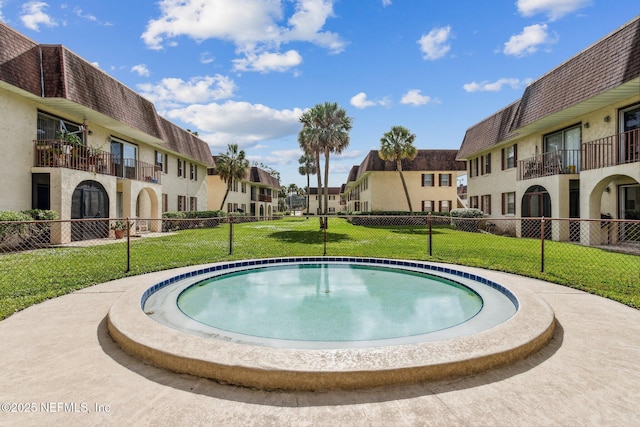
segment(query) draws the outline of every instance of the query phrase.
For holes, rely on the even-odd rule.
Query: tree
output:
[[[323,197],[319,197],[320,211],[326,216],[328,211],[328,181],[330,152],[339,154],[349,145],[349,132],[352,126],[352,118],[347,115],[346,111],[335,103],[326,102],[322,104],[317,104],[301,116],[300,120],[303,126],[298,139],[301,147],[305,153],[314,155],[318,169],[320,165],[320,156],[324,153],[324,203],[320,202]],[[318,196],[322,187],[320,175],[318,171]],[[321,217],[320,222],[321,228],[326,228],[327,224],[325,216],[325,222]]]
[[[401,126],[393,126],[390,131],[385,133],[381,139],[381,147],[378,154],[381,160],[395,162],[399,173],[405,194],[408,204],[410,214],[413,213],[412,205],[407,187],[402,170],[402,160],[405,159],[413,160],[416,156],[418,151],[413,144],[416,136],[407,129]]]
[[[294,183],[292,183],[287,187],[288,192],[289,202],[289,210],[293,212],[293,194],[297,194],[298,190],[298,186]]]
[[[307,216],[309,216],[309,197],[310,179],[310,175],[313,175],[317,173],[317,166],[313,156],[309,154],[305,154],[299,158],[299,164],[301,165],[298,170],[301,175],[306,175],[307,179],[307,185],[305,190],[306,192]]]
[[[226,153],[220,153],[219,157],[216,160],[216,169],[220,177],[226,184],[226,191],[219,210],[223,210],[229,192],[235,180],[240,180],[245,179],[247,171],[249,167],[249,162],[246,158],[244,150],[239,150],[238,145],[236,144],[229,144]]]

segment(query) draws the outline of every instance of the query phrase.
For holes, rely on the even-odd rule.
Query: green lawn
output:
[[[233,255],[229,255],[229,225],[208,229],[187,230],[160,237],[131,240],[131,270],[126,274],[126,242],[82,248],[59,248],[0,255],[0,319],[41,301],[98,283],[127,276],[176,267],[234,259],[291,256],[322,256],[324,251],[324,237],[318,226],[318,219],[311,217],[239,224],[234,225]],[[481,267],[539,278],[610,298],[635,308],[640,308],[640,257],[565,243],[545,242],[545,272],[541,273],[541,245],[538,239],[521,239],[458,231],[443,227],[433,228],[431,257],[429,253],[427,228],[413,227],[374,227],[354,226],[341,218],[331,218],[326,239],[326,255],[331,256],[363,256],[425,260]]]

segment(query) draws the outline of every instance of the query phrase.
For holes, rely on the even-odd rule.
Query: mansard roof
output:
[[[211,153],[207,143],[158,115],[152,103],[96,67],[61,45],[45,45],[36,43],[0,22],[0,86],[29,97],[40,103],[53,106],[80,114],[97,123],[165,149],[173,151],[207,165],[212,165]]]
[[[457,154],[457,150],[446,149],[434,150],[419,149],[417,155],[413,160],[405,159],[401,160],[402,170],[406,171],[465,171],[465,166],[464,162],[456,161]],[[371,150],[358,168],[356,179],[352,180],[350,175],[349,180],[354,181],[358,179],[364,174],[368,172],[379,171],[396,171],[396,162],[384,161],[379,157],[379,150]]]
[[[507,140],[529,129],[534,130],[580,116],[585,113],[610,104],[613,100],[608,94],[618,91],[615,100],[640,94],[640,15],[539,78],[528,86],[520,99],[467,130],[458,154],[458,159],[465,159],[475,153],[488,149],[494,145]]]

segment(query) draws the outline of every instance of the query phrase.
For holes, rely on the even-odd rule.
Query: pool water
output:
[[[367,265],[327,263],[310,263],[259,267],[220,275],[200,281],[182,290],[177,300],[178,307],[188,317],[202,324],[232,333],[270,339],[338,342],[382,340],[426,334],[446,329],[464,323],[479,313],[483,305],[483,299],[472,289],[444,278],[419,272]]]

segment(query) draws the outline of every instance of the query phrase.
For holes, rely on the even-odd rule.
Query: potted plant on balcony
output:
[[[129,226],[126,222],[121,220],[117,220],[111,225],[111,229],[114,230],[114,234],[116,239],[121,239],[124,237],[124,233],[128,230]]]

